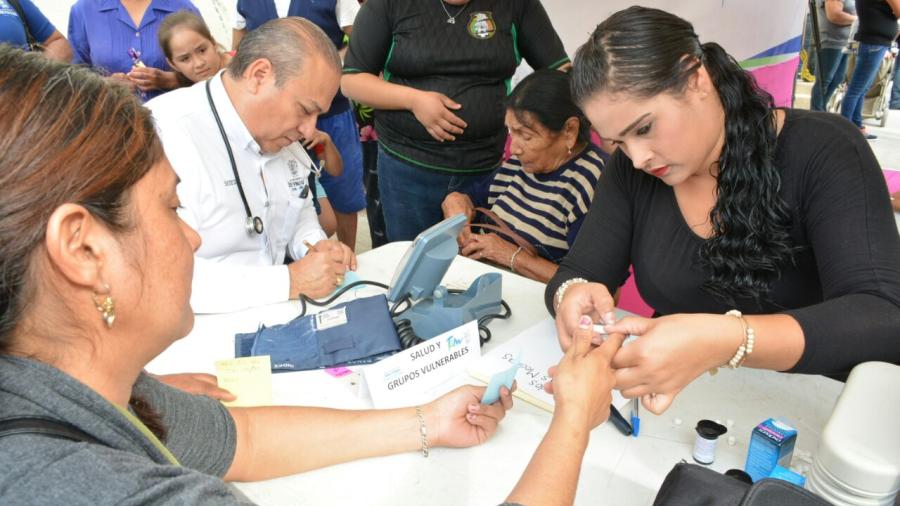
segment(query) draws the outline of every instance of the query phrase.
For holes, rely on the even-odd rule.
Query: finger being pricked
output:
[[[608,333],[621,333],[635,335],[644,335],[654,323],[652,319],[636,316],[626,316],[626,317],[613,323],[604,325],[604,331]]]
[[[598,321],[601,315],[595,310],[590,309],[586,310],[580,306],[563,304],[557,309],[556,326],[561,348],[565,351],[571,346],[574,332],[577,327],[572,328],[570,322],[579,322],[582,316],[586,316],[592,321]]]
[[[593,321],[588,315],[582,315],[579,321],[579,325],[574,334],[572,346],[566,352],[566,356],[589,356],[592,360],[599,361],[598,366],[609,368],[613,358],[622,346],[625,336],[620,333],[610,334],[605,337],[605,340],[601,340],[599,345],[595,346],[595,339],[596,335],[593,326]]]
[[[584,356],[591,348],[593,337],[593,321],[591,317],[587,315],[582,315],[579,320],[577,329],[574,332],[571,346],[565,352],[565,357],[576,356]]]

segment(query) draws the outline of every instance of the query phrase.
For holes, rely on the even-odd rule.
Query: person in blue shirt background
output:
[[[0,43],[6,43],[28,50],[28,39],[26,33],[26,28],[36,42],[41,45],[44,53],[48,58],[68,62],[72,60],[72,49],[66,39],[30,0],[18,0],[18,4],[25,19],[20,17],[15,5],[9,0],[0,0]]]
[[[177,76],[170,68],[158,43],[157,34],[160,23],[168,14],[181,10],[186,10],[201,15],[196,7],[188,0],[78,0],[71,8],[69,19],[68,36],[75,51],[74,63],[87,64],[104,70],[114,79],[137,91],[143,100],[148,100],[168,90],[179,87]]]

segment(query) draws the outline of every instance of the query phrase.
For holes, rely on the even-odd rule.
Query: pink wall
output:
[[[799,56],[780,63],[752,70],[751,72],[756,79],[758,84],[772,95],[777,106],[782,107],[792,107],[793,99],[794,76],[798,67],[799,61]]]

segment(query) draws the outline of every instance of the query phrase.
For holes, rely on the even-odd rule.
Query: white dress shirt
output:
[[[290,276],[284,261],[288,252],[295,260],[306,254],[305,240],[313,244],[327,237],[320,226],[307,184],[312,162],[304,149],[295,143],[274,154],[263,154],[236,111],[224,88],[221,72],[210,80],[212,96],[234,154],[238,172],[252,215],[260,217],[264,223],[264,234],[249,233],[245,226],[247,216],[224,144],[207,99],[204,82],[159,96],[145,104],[151,109],[166,155],[180,179],[177,190],[182,206],[178,213],[203,239],[195,257],[192,306],[196,313],[228,312],[255,306],[285,301],[289,298]]]
[[[358,0],[336,0],[336,17],[338,24],[341,28],[351,27],[360,8]],[[275,0],[276,13],[280,19],[286,17],[292,0]],[[246,28],[246,20],[237,10],[235,2],[234,19],[234,29],[242,30]]]

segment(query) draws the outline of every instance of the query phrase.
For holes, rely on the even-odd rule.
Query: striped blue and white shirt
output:
[[[572,245],[593,198],[594,191],[608,156],[591,143],[580,154],[550,174],[531,174],[524,171],[517,159],[511,158],[501,165],[485,184],[473,189],[469,196],[477,207],[488,207],[516,232],[536,247],[541,256],[558,264]]]

